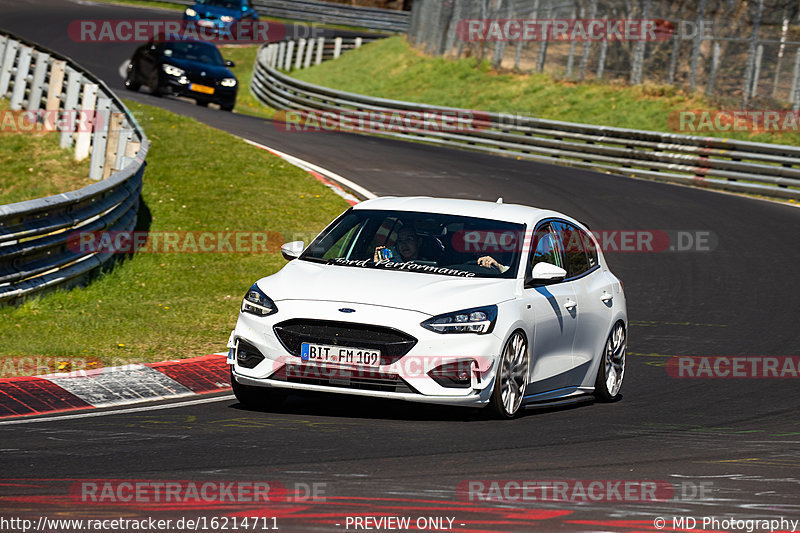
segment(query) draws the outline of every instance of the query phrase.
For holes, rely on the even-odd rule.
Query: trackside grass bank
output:
[[[44,295],[15,308],[0,308],[0,365],[8,358],[34,357],[69,358],[97,358],[105,365],[131,361],[146,362],[195,356],[224,350],[229,333],[233,327],[243,295],[255,280],[278,270],[285,262],[278,249],[283,240],[303,239],[307,240],[349,205],[312,177],[283,161],[232,136],[170,112],[128,101],[126,105],[134,112],[152,142],[144,182],[139,227],[158,239],[143,252],[131,254],[85,287]]]
[[[525,114],[555,120],[667,132],[692,134],[692,131],[680,131],[679,112],[716,109],[700,93],[691,95],[673,87],[645,85],[631,87],[626,85],[596,82],[576,83],[558,81],[545,74],[523,74],[493,71],[487,61],[478,66],[474,58],[454,60],[426,56],[410,47],[402,37],[392,37],[371,43],[342,55],[339,59],[291,74],[297,79],[341,90],[379,97],[438,105],[497,112]],[[725,131],[701,134],[752,141],[800,145],[800,133],[758,133]],[[698,113],[695,125],[702,124]]]
[[[8,101],[0,98],[0,205],[49,196],[81,188],[93,182],[88,178],[90,162],[88,158],[80,163],[74,161],[74,149],[61,149],[59,145],[59,136],[58,132],[35,131],[36,126],[23,118],[22,114],[10,111]]]

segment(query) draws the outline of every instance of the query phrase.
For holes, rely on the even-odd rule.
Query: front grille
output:
[[[373,371],[352,370],[340,368],[287,364],[272,375],[270,379],[284,382],[326,386],[353,389],[402,393],[419,393],[395,374],[379,374]]]
[[[407,334],[392,328],[354,323],[305,319],[293,319],[273,326],[274,331],[277,337],[287,351],[300,358],[301,343],[310,343],[380,350],[382,365],[390,365],[408,353],[416,343],[417,339]]]

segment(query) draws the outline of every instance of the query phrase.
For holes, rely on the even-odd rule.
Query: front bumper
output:
[[[280,312],[264,318],[241,312],[228,346],[233,352],[233,373],[238,382],[245,385],[388,398],[427,403],[481,406],[489,402],[494,381],[496,361],[504,340],[495,334],[440,334],[421,328],[420,323],[431,317],[419,312],[351,303],[325,302],[284,301],[276,302]],[[341,324],[344,316],[338,310],[344,306],[354,308],[357,316],[370,319],[352,323],[393,329],[413,337],[417,342],[405,354],[388,360],[382,358],[381,366],[366,370],[346,365],[310,363],[288,349],[275,333],[274,326],[293,320],[334,321]],[[469,371],[469,381],[457,383],[433,378],[430,371],[454,364]],[[244,356],[255,348],[264,359],[254,363],[252,358],[240,360],[237,354]],[[309,337],[306,342],[328,344]],[[351,344],[340,344],[352,348],[363,347]]]
[[[236,100],[238,89],[238,84],[234,87],[224,87],[215,83],[214,86],[207,82],[194,82],[184,77],[179,78],[172,76],[163,75],[161,82],[161,90],[166,94],[191,98],[200,101],[212,102],[221,106],[234,106]],[[191,89],[194,83],[208,87],[213,87],[213,94],[209,94]]]

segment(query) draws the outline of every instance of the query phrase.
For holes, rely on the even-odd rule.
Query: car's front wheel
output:
[[[129,67],[127,71],[126,78],[124,84],[127,89],[133,91],[138,91],[141,85],[135,78],[135,74],[132,67]]]
[[[611,402],[618,399],[624,375],[627,340],[625,327],[622,322],[618,322],[612,330],[606,342],[599,367],[595,385],[595,395],[598,400],[606,402]]]
[[[514,418],[519,412],[522,405],[525,389],[528,383],[529,369],[529,358],[527,342],[524,334],[520,331],[516,331],[510,337],[503,348],[496,375],[494,388],[490,405],[496,416],[505,419]]]
[[[276,407],[283,403],[287,395],[282,391],[267,388],[245,385],[237,382],[231,369],[230,381],[232,389],[235,396],[239,402],[247,407],[254,408]]]

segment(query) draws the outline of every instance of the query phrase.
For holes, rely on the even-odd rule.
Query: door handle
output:
[[[564,306],[568,311],[572,311],[577,305],[577,302],[569,298],[568,298],[566,302],[565,301]]]
[[[612,294],[608,293],[607,291],[603,291],[603,292],[600,298],[604,303],[606,303],[610,302],[613,298]]]

